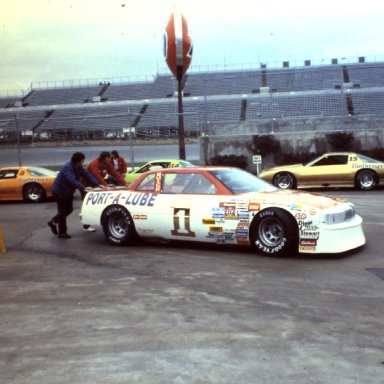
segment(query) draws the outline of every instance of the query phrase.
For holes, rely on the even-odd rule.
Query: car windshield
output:
[[[269,191],[273,191],[277,189],[276,187],[250,173],[240,169],[235,168],[219,169],[210,171],[210,173],[229,189],[232,193],[237,194],[251,192]]]
[[[380,161],[376,160],[366,156],[362,155],[360,155],[360,154],[356,156],[362,161],[368,163],[380,163]]]
[[[28,170],[29,174],[33,176],[56,176],[57,174],[57,172],[49,169],[38,167],[29,167]]]
[[[183,167],[195,167],[194,164],[191,163],[187,161],[183,160],[179,160],[180,166]]]

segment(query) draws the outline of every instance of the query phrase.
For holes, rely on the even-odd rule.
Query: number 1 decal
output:
[[[195,232],[191,231],[190,226],[190,209],[188,208],[174,208],[173,217],[173,221],[174,227],[172,231],[171,230],[172,235],[177,236],[183,236],[196,237]]]

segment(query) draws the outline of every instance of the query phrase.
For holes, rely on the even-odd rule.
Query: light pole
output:
[[[182,98],[182,79],[189,66],[192,59],[192,40],[188,33],[188,25],[186,20],[182,14],[178,11],[174,11],[171,15],[165,30],[164,37],[164,55],[169,68],[178,81],[178,125],[179,147],[179,158],[185,160],[186,158],[184,130],[184,122]]]

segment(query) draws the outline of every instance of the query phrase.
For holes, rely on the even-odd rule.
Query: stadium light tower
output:
[[[182,96],[182,79],[190,64],[192,59],[192,39],[188,33],[188,25],[184,16],[178,11],[174,11],[171,15],[165,30],[164,37],[164,56],[167,64],[173,75],[177,78],[178,86],[178,122],[179,144],[179,158],[185,160],[186,158],[184,132],[184,122]]]

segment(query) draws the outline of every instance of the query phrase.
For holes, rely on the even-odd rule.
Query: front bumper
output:
[[[332,225],[322,225],[319,227],[318,238],[299,238],[299,252],[304,253],[342,253],[359,247],[365,244],[366,241],[362,226],[362,219],[360,216],[356,215],[353,220],[338,224]]]

